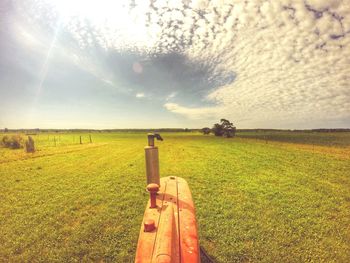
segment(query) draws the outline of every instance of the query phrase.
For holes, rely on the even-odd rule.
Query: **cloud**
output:
[[[350,66],[350,19],[349,15],[350,7],[348,3],[337,1],[310,1],[305,4],[296,1],[265,3],[250,1],[249,4],[241,3],[207,7],[204,12],[212,16],[197,16],[194,23],[200,27],[191,37],[197,40],[184,51],[191,57],[201,60],[220,59],[219,67],[230,69],[237,73],[235,81],[229,85],[223,85],[208,93],[206,99],[218,105],[210,108],[193,108],[182,105],[164,105],[169,111],[189,117],[205,118],[208,111],[218,117],[225,115],[234,120],[241,120],[239,125],[253,127],[257,125],[268,127],[292,127],[298,125],[307,126],[312,122],[326,126],[336,121],[350,125],[350,99],[349,86]],[[210,35],[208,30],[212,30],[214,34]]]
[[[191,119],[192,119],[196,120],[205,118],[206,119],[211,119],[217,116],[217,112],[218,113],[220,109],[217,107],[207,107],[193,108],[181,106],[175,103],[165,103],[164,106],[166,109],[177,114],[183,115]]]
[[[172,92],[168,95],[167,95],[165,100],[168,101],[169,101],[176,97],[177,93],[178,92]]]
[[[44,1],[17,1],[13,4],[30,21],[44,32],[53,31],[58,24],[66,42],[71,43],[65,49],[76,55],[75,63],[109,84],[117,83],[140,87],[141,91],[135,97],[142,98],[145,92],[161,99],[163,107],[171,113],[182,115],[187,118],[206,121],[211,118],[226,118],[238,121],[237,127],[303,127],[315,125],[329,126],[338,123],[345,126],[350,126],[350,5],[349,1],[331,0],[232,1],[228,0],[206,1],[202,0],[182,1],[132,1],[128,2],[98,1],[69,10],[66,1],[52,1],[52,5]],[[36,39],[19,25],[19,37],[30,46],[40,44]]]
[[[137,93],[136,96],[136,98],[144,98],[145,96],[145,94],[143,93]]]

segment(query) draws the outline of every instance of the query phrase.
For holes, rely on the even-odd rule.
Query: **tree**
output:
[[[224,137],[231,138],[235,136],[236,128],[230,121],[225,119],[221,119],[220,121],[223,126],[224,133],[223,134]]]
[[[223,136],[229,138],[231,138],[235,136],[236,128],[230,121],[225,119],[221,119],[219,123],[214,124],[213,129],[215,136]]]
[[[230,127],[226,129],[224,135],[224,137],[231,138],[233,138],[235,135],[236,131],[236,127]]]
[[[211,130],[209,127],[206,127],[202,128],[202,131],[204,135],[206,135],[210,134]]]
[[[221,124],[218,123],[214,124],[214,125],[212,129],[216,137],[217,136],[222,136],[224,132],[223,130],[223,126]]]
[[[4,131],[6,134],[8,132],[8,128],[5,128]]]

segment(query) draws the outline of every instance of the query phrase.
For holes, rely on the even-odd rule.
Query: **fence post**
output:
[[[82,137],[80,135],[80,144],[82,144]]]
[[[91,134],[89,135],[90,141],[91,144],[92,142]]]
[[[31,136],[28,136],[28,140],[25,143],[25,148],[27,153],[33,153],[35,152],[35,148],[34,141]]]

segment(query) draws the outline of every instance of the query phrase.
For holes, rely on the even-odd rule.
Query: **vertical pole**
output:
[[[147,184],[155,184],[160,185],[159,164],[159,160],[158,149],[159,148],[154,145],[154,139],[156,138],[162,140],[163,140],[159,134],[155,134],[149,133],[148,136],[148,146],[145,147],[145,154],[146,168]]]
[[[158,148],[157,146],[146,146],[145,149],[146,172],[147,180],[147,184],[155,183],[156,184],[160,185],[159,165],[159,161]]]
[[[82,137],[80,135],[80,144],[82,144]]]
[[[91,134],[89,135],[90,141],[91,144],[92,142]]]
[[[56,148],[56,140],[54,135],[54,144]]]

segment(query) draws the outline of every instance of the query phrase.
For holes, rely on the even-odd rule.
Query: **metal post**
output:
[[[158,140],[163,140],[159,134],[148,134],[148,146],[145,147],[145,155],[146,167],[147,185],[150,184],[154,183],[155,184],[160,185],[159,164],[159,160],[158,147],[154,145],[154,141],[155,137]]]
[[[147,185],[147,189],[150,193],[150,208],[155,208],[157,207],[156,203],[156,199],[157,193],[159,190],[159,185],[152,183]]]

